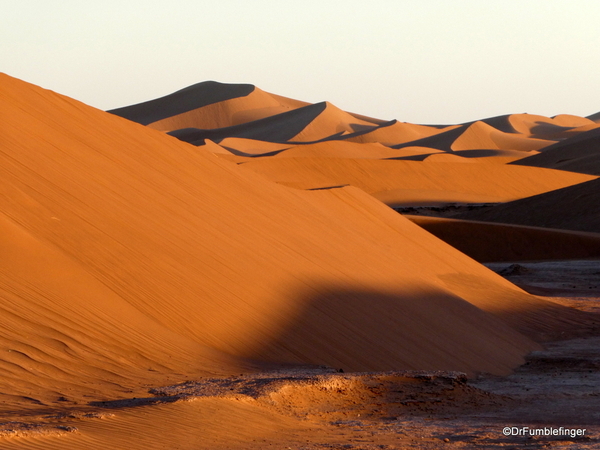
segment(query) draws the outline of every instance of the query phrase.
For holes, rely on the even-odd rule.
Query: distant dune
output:
[[[460,214],[457,218],[533,226],[580,231],[600,233],[600,180],[596,179],[587,182],[495,206],[489,209],[478,211],[471,211]]]
[[[255,91],[255,87],[248,84],[233,85],[220,83],[212,81],[206,81],[191,86],[161,98],[126,107],[110,110],[111,113],[145,125],[185,114],[210,105],[220,104],[229,100],[248,96]]]
[[[514,162],[514,164],[525,166],[553,168],[568,171],[596,175],[600,175],[600,129],[594,128],[580,133],[545,148],[541,154],[528,157]]]

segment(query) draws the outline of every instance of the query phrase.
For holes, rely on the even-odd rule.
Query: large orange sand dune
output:
[[[1,284],[4,319],[0,333],[0,387],[4,409],[60,407],[66,403],[129,397],[151,385],[165,384],[207,373],[224,373],[254,367],[247,359],[280,363],[324,364],[349,370],[380,370],[396,368],[449,369],[506,373],[537,345],[516,329],[533,337],[580,319],[568,310],[532,297],[437,239],[356,188],[306,192],[282,187],[201,149],[180,142],[171,137],[4,75],[0,79],[0,119],[3,125],[1,218],[4,239]]]
[[[2,448],[183,448],[261,446],[266,439],[299,441],[316,430],[323,437],[331,428],[284,415],[267,401],[216,397],[156,406],[144,401],[150,388],[202,377],[238,374],[291,366],[324,365],[347,371],[422,369],[509,374],[540,341],[577,330],[593,320],[587,315],[528,294],[384,205],[378,198],[392,202],[506,201],[595,180],[596,176],[502,163],[531,148],[544,150],[535,139],[550,139],[526,130],[518,134],[505,117],[450,128],[400,125],[345,112],[327,103],[312,105],[265,93],[250,85],[199,84],[158,100],[120,110],[146,127],[0,73],[0,252],[0,414],[5,422],[30,414],[33,420],[56,420],[57,412],[76,413],[67,420],[81,420],[76,434],[0,437]],[[555,120],[561,139],[593,125],[565,117]],[[412,136],[458,148],[390,148]],[[83,420],[85,411],[113,405],[117,412]],[[165,133],[199,137],[196,147]],[[289,408],[306,400],[288,393]],[[421,158],[410,162],[390,158]],[[217,143],[201,137],[213,134]]]

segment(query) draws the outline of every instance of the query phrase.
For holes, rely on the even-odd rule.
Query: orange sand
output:
[[[420,162],[388,159],[416,155],[419,150],[394,149],[378,141],[367,143],[337,141],[337,137],[384,128],[385,122],[342,111],[329,104],[289,143],[276,144],[228,138],[196,147],[159,131],[189,126],[222,128],[270,116],[306,105],[257,90],[174,115],[146,127],[2,74],[0,78],[0,121],[2,125],[0,219],[2,258],[0,264],[0,414],[8,418],[93,407],[97,402],[147,397],[149,388],[207,376],[222,376],[291,365],[323,365],[347,371],[422,369],[506,374],[524,361],[525,354],[540,347],[535,341],[579,327],[589,316],[528,294],[387,207],[383,202],[440,201],[503,201],[517,199],[592,180],[594,176],[533,167],[493,164],[449,154],[442,163],[440,149],[425,149],[420,155],[437,154]],[[115,417],[81,423],[78,433],[61,436],[0,437],[2,448],[152,448],[237,447],[248,441],[313,432],[311,425],[286,418],[266,404],[256,405],[236,399],[213,399],[201,402],[119,409]],[[495,132],[483,133],[464,137],[463,149],[482,149]],[[494,150],[538,149],[535,140],[518,149],[510,139],[509,149],[497,144]],[[297,144],[332,136],[336,143]],[[411,128],[422,136],[440,129]],[[449,132],[471,133],[465,126],[452,128]]]

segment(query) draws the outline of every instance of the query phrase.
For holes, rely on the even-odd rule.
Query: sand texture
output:
[[[364,434],[352,420],[388,421],[423,412],[422,399],[438,398],[446,414],[508,402],[504,399],[469,385],[467,380],[482,374],[506,377],[547,341],[592,334],[600,322],[598,316],[527,292],[478,262],[519,260],[518,247],[533,243],[523,255],[554,259],[598,256],[600,239],[597,235],[475,222],[404,217],[389,206],[433,207],[525,201],[596,184],[596,175],[555,167],[507,164],[594,131],[594,121],[569,115],[545,118],[516,115],[451,126],[424,126],[381,120],[344,111],[327,102],[311,104],[267,93],[253,86],[203,82],[154,101],[106,112],[0,73],[1,172],[0,193],[0,311],[0,448],[186,448],[262,448],[270,443],[335,448]],[[401,448],[411,440],[392,427],[380,436],[387,448]]]

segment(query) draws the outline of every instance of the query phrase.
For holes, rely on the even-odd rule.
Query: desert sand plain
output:
[[[0,221],[2,248],[0,265],[0,449],[170,449],[271,448],[320,449],[598,448],[600,444],[600,225],[599,217],[600,119],[566,115],[514,114],[454,125],[420,125],[372,118],[342,110],[327,102],[312,104],[267,93],[254,86],[203,82],[156,100],[107,112],[0,73]],[[504,436],[504,426],[585,428],[584,436]]]

